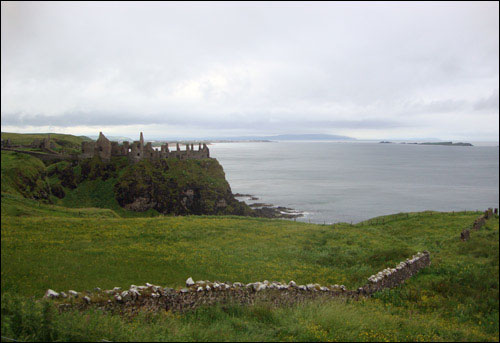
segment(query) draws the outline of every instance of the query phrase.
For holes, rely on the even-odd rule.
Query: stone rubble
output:
[[[45,298],[57,298],[61,295],[60,294],[51,289],[48,289],[45,294],[44,297]]]
[[[192,278],[190,276],[186,281],[186,287],[189,287],[195,284]]]

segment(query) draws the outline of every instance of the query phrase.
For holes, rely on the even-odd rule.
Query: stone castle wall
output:
[[[52,149],[56,149],[56,145],[55,142],[50,138],[50,134],[48,134],[46,138],[36,138],[28,145],[24,145],[16,144],[18,145],[13,145],[11,139],[1,140],[1,145],[2,149],[5,148],[35,148],[43,150],[48,152],[49,153],[58,153]]]
[[[151,142],[144,144],[143,134],[141,132],[139,141],[134,141],[133,143],[125,142],[121,145],[117,142],[111,142],[100,132],[99,139],[95,142],[82,142],[82,152],[80,156],[81,159],[90,158],[97,155],[104,161],[109,161],[112,156],[127,156],[131,162],[135,163],[144,159],[155,160],[166,158],[177,158],[182,160],[189,159],[202,159],[210,157],[209,150],[206,144],[198,143],[198,150],[194,150],[194,144],[187,144],[185,150],[181,150],[180,146],[177,142],[176,150],[170,151],[168,144],[162,144],[160,150],[153,149]]]

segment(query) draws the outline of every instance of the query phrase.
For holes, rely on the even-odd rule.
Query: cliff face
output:
[[[2,192],[10,192],[24,197],[42,200],[70,207],[93,207],[119,209],[122,215],[149,216],[155,213],[181,215],[215,215],[219,214],[252,216],[256,213],[244,203],[236,200],[226,179],[222,166],[215,159],[183,160],[176,159],[144,160],[131,165],[126,157],[114,157],[109,161],[103,161],[97,156],[74,163],[63,161],[46,166],[39,159],[27,155],[8,152],[2,152]]]
[[[236,200],[233,195],[222,168],[216,159],[190,160],[164,159],[156,161],[149,161],[145,160],[133,165],[128,166],[120,175],[114,187],[116,199],[121,206],[129,210],[142,212],[152,209],[164,214],[186,215],[191,214],[224,214],[249,215],[252,211],[247,205]]]

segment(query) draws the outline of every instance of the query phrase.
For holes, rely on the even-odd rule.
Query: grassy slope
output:
[[[40,198],[47,197],[50,192],[50,188],[46,179],[45,166],[42,161],[34,157],[25,154],[7,151],[1,151],[1,192],[16,195],[23,196],[27,198]]]
[[[77,136],[66,134],[47,133],[35,134],[23,134],[15,133],[1,132],[1,139],[10,139],[13,144],[25,145],[29,145],[35,139],[40,139],[47,138],[49,134],[51,138],[60,140],[64,140],[80,146],[82,141],[92,141],[91,139],[85,136]]]
[[[250,308],[235,307],[202,309],[187,315],[162,314],[137,318],[130,323],[121,318],[89,312],[85,315],[88,321],[82,322],[80,313],[69,313],[52,320],[52,326],[33,329],[39,340],[45,335],[67,339],[156,340],[163,339],[186,340],[409,340],[498,340],[498,219],[490,220],[485,228],[472,234],[472,239],[465,244],[458,239],[460,231],[477,217],[478,213],[454,214],[427,212],[385,218],[387,223],[376,225],[337,225],[335,229],[325,226],[278,220],[232,217],[102,218],[12,217],[2,215],[2,292],[7,298],[4,313],[18,313],[3,325],[1,334],[14,333],[15,317],[23,323],[23,314],[32,320],[38,315],[46,319],[50,311],[24,300],[16,301],[16,294],[41,296],[48,287],[58,290],[104,288],[149,282],[172,286],[181,286],[186,278],[251,282],[258,280],[294,280],[298,282],[342,283],[350,287],[355,287],[365,282],[367,277],[385,267],[393,265],[417,251],[426,249],[431,251],[432,265],[401,287],[383,293],[363,302],[347,304],[336,302],[321,304],[313,303],[288,309]],[[33,332],[26,328],[18,332]]]
[[[22,197],[5,193],[2,193],[2,199],[1,216],[21,217],[44,217],[48,216],[61,217],[78,217],[101,218],[106,217],[115,218],[120,216],[113,211],[114,210],[95,208],[81,208],[75,209],[67,208],[50,204],[46,204],[39,201],[22,198]]]
[[[63,152],[77,152],[78,149],[80,149],[82,141],[91,141],[91,139],[85,136],[78,136],[63,134],[50,133],[50,138],[54,141],[56,145],[55,150]],[[41,134],[23,134],[15,133],[1,132],[1,139],[3,140],[10,139],[12,144],[17,145],[28,145],[32,143],[36,139],[42,139],[48,137],[49,133]]]

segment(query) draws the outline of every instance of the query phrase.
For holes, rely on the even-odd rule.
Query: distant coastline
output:
[[[404,144],[423,145],[433,145],[452,146],[474,146],[474,145],[470,143],[460,142],[454,143],[450,141],[448,142],[425,142],[421,143],[413,142],[401,142],[398,144]],[[378,143],[383,144],[391,144],[394,142],[388,141],[381,141]]]

